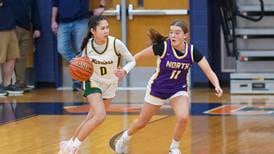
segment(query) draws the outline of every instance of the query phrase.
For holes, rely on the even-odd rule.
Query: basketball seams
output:
[[[88,57],[78,57],[71,61],[70,65],[69,66],[69,70],[70,74],[73,79],[81,81],[85,81],[89,79],[91,76],[94,70],[92,69],[94,69],[92,64],[89,59],[86,58]]]
[[[70,65],[78,68],[89,73],[91,73],[93,72],[86,69],[82,68],[84,67],[79,67],[78,65],[72,64]]]

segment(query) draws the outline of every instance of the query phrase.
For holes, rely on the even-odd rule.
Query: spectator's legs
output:
[[[60,23],[59,26],[57,34],[57,41],[58,51],[67,62],[69,62],[72,58],[76,56],[76,54],[74,50],[73,51],[72,36],[72,23]]]
[[[4,86],[7,86],[11,84],[11,82],[13,71],[15,64],[15,59],[11,60],[9,60],[2,65],[2,70],[3,82]]]
[[[16,59],[19,58],[20,53],[19,55],[18,41],[16,37],[15,30],[9,30],[5,31],[1,31],[0,34],[1,41],[0,46],[0,60],[2,72],[2,83],[6,86],[11,84],[11,80],[13,71],[14,70],[15,62]]]
[[[81,48],[80,50],[82,42],[87,33],[88,29],[88,19],[82,19],[84,20],[79,20],[74,22],[73,27],[72,35],[73,37],[73,46],[75,50],[76,55],[80,54],[81,52]],[[73,90],[76,91],[76,90],[79,91],[82,89],[82,82],[73,80]]]
[[[82,42],[88,31],[88,19],[82,19],[84,20],[79,20],[74,22],[73,27],[73,33],[72,31],[73,39],[74,42],[73,45],[75,47],[76,53],[77,54],[81,53],[81,48],[80,50]]]
[[[28,31],[22,28],[18,27],[16,27],[16,30],[17,38],[19,42],[20,57],[16,62],[15,68],[16,80],[16,85],[21,88],[23,89],[26,88],[26,77],[25,79],[26,71],[27,58],[29,51],[30,53],[31,48],[31,44],[32,40],[30,31]]]
[[[0,54],[4,56],[0,62],[0,63],[4,63],[2,65],[2,72],[4,89],[9,93],[12,94],[22,94],[23,92],[23,90],[19,88],[14,85],[12,85],[11,78],[12,80],[12,75],[14,70],[15,62],[16,59],[18,59],[20,54],[19,51],[18,43],[14,29],[9,31],[1,32],[0,35],[1,38],[6,38],[2,40],[8,39],[7,40],[5,45],[0,48],[2,48],[1,50],[6,54]],[[1,35],[3,36],[5,37],[1,37]]]

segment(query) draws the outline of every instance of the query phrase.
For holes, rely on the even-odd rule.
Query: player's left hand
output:
[[[118,78],[120,82],[126,74],[126,71],[124,69],[120,68],[119,68],[115,71],[115,74]]]
[[[215,87],[215,90],[217,97],[221,97],[223,93],[223,89],[222,91],[221,87],[217,86],[219,87]]]

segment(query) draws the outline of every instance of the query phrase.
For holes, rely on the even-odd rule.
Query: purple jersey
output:
[[[182,56],[178,56],[176,53],[175,49],[171,46],[171,42],[168,38],[168,40],[164,42],[165,46],[164,52],[163,52],[162,56],[157,58],[157,67],[156,71],[151,78],[148,86],[150,89],[150,93],[151,95],[162,99],[166,99],[170,97],[179,91],[187,91],[187,75],[190,68],[193,63],[193,47],[192,45],[185,42],[186,48],[185,52]]]

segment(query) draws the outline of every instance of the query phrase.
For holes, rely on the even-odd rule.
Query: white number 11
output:
[[[177,79],[179,74],[181,73],[181,71],[173,70],[171,75],[170,78],[171,79]]]

